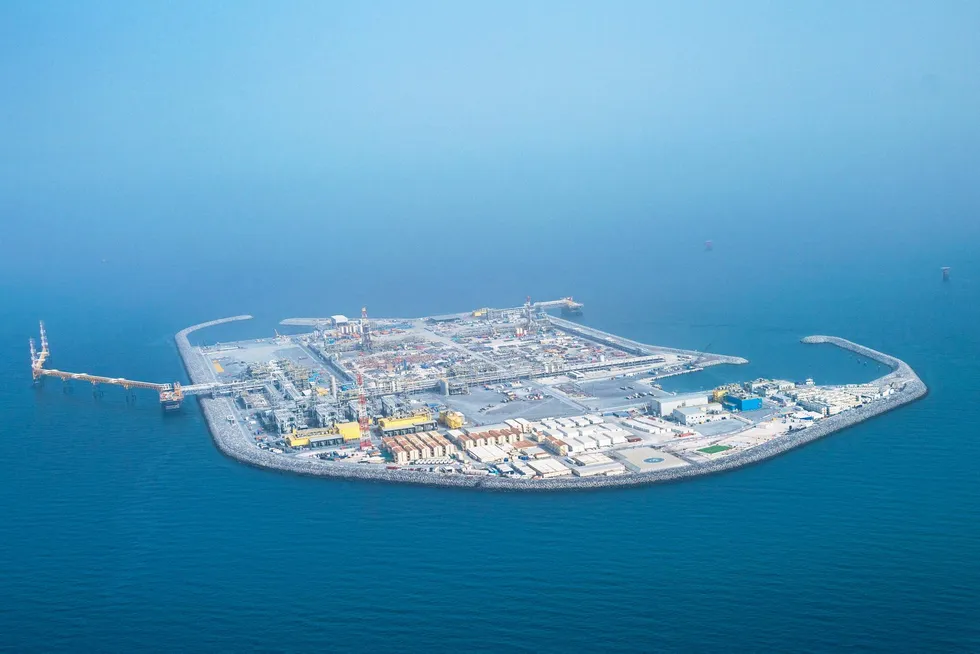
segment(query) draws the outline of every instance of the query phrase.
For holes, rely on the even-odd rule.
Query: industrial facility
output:
[[[323,319],[291,319],[282,323],[313,328],[305,333],[187,348],[197,368],[210,374],[211,380],[194,384],[141,382],[123,378],[64,372],[50,367],[51,349],[42,323],[39,350],[31,340],[31,370],[36,385],[49,378],[59,379],[68,393],[73,383],[89,383],[100,398],[102,386],[155,390],[164,409],[175,410],[188,395],[227,399],[227,425],[240,430],[256,448],[318,465],[364,466],[452,475],[486,475],[529,479],[588,478],[623,475],[698,464],[749,450],[821,420],[872,403],[895,392],[888,384],[833,386],[760,379],[695,393],[673,394],[662,390],[658,380],[720,364],[744,363],[740,358],[652,346],[622,338],[548,313],[559,310],[565,316],[581,316],[582,305],[567,297],[554,302],[531,302],[529,297],[523,306],[507,309],[480,308],[469,312],[415,319],[371,319],[363,307],[357,320],[338,314]]]

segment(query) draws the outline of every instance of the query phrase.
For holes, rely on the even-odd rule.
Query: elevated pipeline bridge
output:
[[[572,297],[570,296],[558,300],[548,301],[539,301],[531,303],[532,309],[545,311],[555,309],[560,309],[564,315],[580,315],[584,307],[583,303],[574,301]]]
[[[31,366],[33,383],[37,385],[46,377],[58,378],[65,382],[86,382],[92,385],[94,394],[99,394],[98,385],[109,385],[121,387],[127,391],[138,389],[157,391],[161,406],[166,410],[174,410],[180,407],[185,397],[192,395],[228,395],[260,388],[263,384],[259,382],[210,383],[189,385],[182,385],[178,382],[162,383],[134,380],[121,377],[112,377],[64,371],[44,367],[51,355],[44,323],[40,322],[40,350],[37,349],[34,339],[30,339]]]

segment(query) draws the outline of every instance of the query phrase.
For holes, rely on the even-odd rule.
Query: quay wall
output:
[[[805,429],[779,437],[763,445],[713,461],[646,473],[630,473],[618,476],[585,478],[567,477],[539,480],[505,478],[383,469],[375,465],[331,463],[288,456],[257,448],[248,432],[237,423],[229,423],[225,417],[232,413],[232,399],[197,397],[216,446],[225,455],[251,466],[310,476],[503,491],[545,491],[578,490],[646,485],[723,472],[765,460],[919,399],[927,394],[927,388],[910,367],[899,359],[841,338],[828,336],[811,336],[802,340],[806,343],[828,343],[873,359],[890,367],[893,371],[880,379],[892,384],[895,391],[891,396],[868,405],[826,418]],[[215,380],[212,372],[202,357],[196,355],[186,335],[200,328],[249,317],[239,316],[194,326],[181,331],[176,336],[178,349],[193,383],[204,383]]]
[[[726,355],[700,352],[689,350],[650,345],[623,337],[607,333],[600,330],[560,318],[549,316],[549,320],[561,330],[584,338],[602,343],[611,342],[623,347],[634,350],[639,353],[645,355],[667,353],[702,358],[699,366],[706,366],[724,364],[737,365],[749,363],[745,358]]]

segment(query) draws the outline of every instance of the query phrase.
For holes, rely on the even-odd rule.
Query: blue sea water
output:
[[[976,2],[538,2],[46,3],[11,1],[0,10],[0,651],[308,651],[980,651],[980,423],[977,413],[980,372],[980,209]],[[821,332],[845,337],[907,360],[931,389],[925,399],[767,462],[723,475],[645,488],[539,495],[405,487],[301,478],[245,467],[218,454],[195,403],[165,417],[151,395],[128,404],[121,392],[31,386],[27,342],[45,319],[56,368],[161,381],[186,379],[172,336],[186,325],[246,312],[256,320],[197,333],[205,341],[268,336],[283,317],[357,313],[365,304],[373,316],[414,316],[522,303],[526,294],[536,299],[573,295],[586,303],[584,322],[637,340],[744,356],[752,363],[670,380],[678,391],[763,375],[841,383],[875,377],[876,367],[831,347],[801,345],[800,337]]]
[[[525,220],[568,191],[545,184],[554,195],[536,203],[528,195],[496,208],[501,218],[454,222],[455,206],[437,206],[430,216],[372,226],[389,207],[283,197],[237,199],[233,211],[202,195],[179,201],[150,193],[117,200],[66,197],[46,250],[63,259],[46,265],[32,258],[26,233],[3,261],[5,301],[0,309],[0,404],[5,442],[0,490],[0,645],[14,651],[353,650],[680,651],[825,651],[843,646],[864,651],[976,650],[980,645],[980,496],[976,402],[980,269],[968,243],[975,229],[877,231],[867,206],[837,207],[852,228],[848,237],[721,211],[701,221],[648,218],[642,208],[624,208],[615,217],[576,216],[570,203],[559,222]],[[256,320],[199,333],[205,341],[269,335],[281,317],[355,313],[366,304],[373,315],[405,316],[519,304],[527,294],[540,299],[572,294],[586,303],[584,322],[640,340],[746,356],[749,366],[718,368],[673,382],[676,388],[696,388],[763,375],[837,383],[870,379],[877,371],[844,351],[798,343],[810,333],[837,334],[894,354],[912,364],[931,389],[922,401],[754,467],[677,484],[573,494],[493,493],[306,479],[245,467],[218,454],[194,401],[176,415],[163,415],[150,395],[131,405],[110,389],[98,400],[83,386],[66,395],[57,382],[31,388],[26,343],[43,317],[51,339],[52,367],[154,380],[186,379],[172,339],[180,327],[248,311]],[[953,280],[941,283],[939,265],[954,265]],[[18,209],[40,216],[44,201]],[[112,222],[78,220],[109,212]],[[705,237],[714,238],[714,252],[702,251]],[[349,222],[324,218],[351,211]],[[158,223],[156,215],[186,216]]]

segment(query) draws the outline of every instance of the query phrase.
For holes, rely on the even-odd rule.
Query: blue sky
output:
[[[861,253],[869,240],[915,252],[927,227],[945,239],[932,245],[936,259],[980,236],[978,174],[980,95],[980,3],[891,1],[831,2],[683,2],[123,2],[7,2],[0,5],[0,216],[0,270],[16,271],[37,260],[38,225],[48,225],[43,247],[52,284],[78,269],[68,262],[83,258],[178,264],[210,250],[204,233],[230,238],[219,263],[236,280],[273,248],[297,247],[313,259],[330,239],[389,238],[374,249],[426,248],[425,228],[451,225],[464,243],[478,233],[490,259],[512,249],[513,233],[487,231],[508,225],[529,225],[522,257],[559,240],[568,249],[606,238],[745,246],[765,233],[776,243],[799,241],[801,250],[780,255],[796,261],[806,248]],[[265,243],[271,227],[281,225],[302,243],[274,246]],[[845,245],[836,229],[857,237]]]
[[[661,151],[670,156],[705,155],[719,148],[760,147],[763,157],[782,158],[794,147],[845,144],[887,154],[889,138],[920,147],[953,141],[959,129],[976,139],[979,4],[968,2],[693,2],[689,3],[217,2],[118,2],[7,2],[0,10],[0,76],[4,88],[0,139],[7,144],[3,176],[20,184],[145,183],[152,179],[293,177],[355,169],[367,171],[554,158]]]

